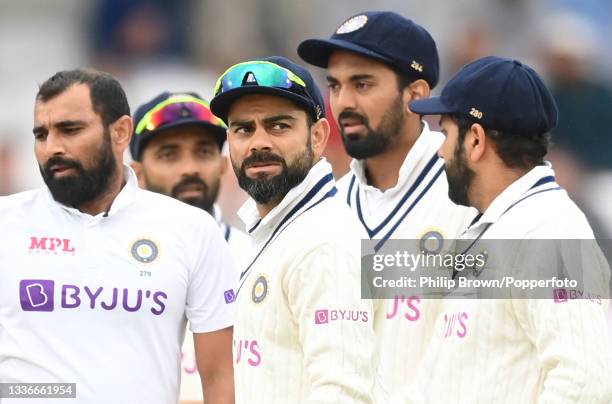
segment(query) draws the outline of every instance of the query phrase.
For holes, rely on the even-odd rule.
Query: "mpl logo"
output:
[[[54,237],[40,237],[30,236],[29,252],[30,254],[35,253],[40,253],[57,255],[59,253],[75,255],[75,250],[74,246],[71,246],[71,241],[70,239]]]
[[[50,280],[22,280],[20,283],[20,298],[21,306],[24,311],[34,311],[49,312],[54,310],[54,281]]]

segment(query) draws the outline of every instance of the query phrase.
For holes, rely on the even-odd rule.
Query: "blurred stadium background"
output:
[[[327,37],[348,17],[363,10],[384,9],[396,11],[426,27],[437,41],[440,54],[442,76],[436,94],[454,71],[471,60],[489,54],[514,57],[534,66],[544,77],[554,92],[561,112],[559,126],[553,133],[554,145],[550,153],[559,181],[586,212],[599,237],[612,239],[612,14],[612,0],[415,0],[218,0],[52,0],[0,0],[0,196],[43,185],[33,154],[32,122],[34,98],[39,84],[58,70],[89,66],[109,71],[118,77],[126,90],[132,110],[163,90],[195,90],[209,100],[217,76],[230,65],[244,59],[275,54],[288,56],[299,62],[295,49],[300,41],[308,37]],[[231,170],[224,180],[220,201],[227,219],[238,226],[235,212],[246,196],[238,189]],[[338,176],[346,172],[349,161],[336,134],[330,141],[327,153]],[[310,67],[321,85],[325,86],[323,70]]]

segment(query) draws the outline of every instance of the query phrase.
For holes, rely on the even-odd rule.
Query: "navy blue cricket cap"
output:
[[[545,133],[557,126],[558,110],[554,99],[542,80],[532,68],[515,60],[493,56],[489,56],[477,60],[468,64],[452,77],[443,89],[440,96],[412,101],[408,107],[415,113],[423,115],[458,115],[480,124],[485,128],[513,134],[532,133]]]
[[[156,135],[166,129],[189,125],[200,126],[213,136],[220,150],[226,139],[226,127],[219,117],[214,116],[209,107],[209,103],[198,94],[194,92],[163,92],[144,104],[138,107],[134,115],[134,130],[129,147],[133,160],[141,161],[143,151],[150,140]]]
[[[214,114],[226,122],[231,104],[239,98],[248,94],[268,94],[275,95],[292,100],[305,109],[312,117],[315,122],[325,117],[325,105],[323,96],[308,70],[285,57],[277,56],[271,56],[266,58],[256,59],[240,63],[229,68],[218,80],[215,95],[211,101],[210,106]],[[287,88],[265,84],[266,79],[260,76],[258,80],[257,62],[265,62],[282,67],[295,75],[305,84],[305,88],[293,85]],[[239,83],[233,83],[231,88],[224,88],[223,81],[224,77],[237,67],[241,68],[235,72],[240,72]],[[265,70],[265,64],[261,64]],[[276,76],[272,72],[270,76]]]
[[[438,82],[439,76],[439,60],[437,48],[434,40],[427,30],[411,20],[393,12],[369,11],[351,17],[342,24],[329,39],[307,39],[300,43],[297,50],[300,57],[305,61],[318,67],[327,68],[330,56],[334,51],[343,50],[349,51],[384,62],[392,68],[404,73],[411,77],[421,78],[428,82],[430,88],[434,88]]]

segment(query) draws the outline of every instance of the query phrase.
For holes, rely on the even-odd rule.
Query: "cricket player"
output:
[[[271,57],[241,63],[231,67],[219,78],[211,105],[212,112],[227,122],[231,162],[240,185],[251,197],[239,211],[253,242],[252,258],[242,273],[236,301],[237,310],[234,334],[234,365],[236,385],[237,404],[333,403],[372,403],[374,336],[372,326],[372,301],[360,299],[360,241],[363,230],[342,199],[337,196],[331,167],[322,156],[329,134],[329,124],[324,115],[323,99],[310,74],[302,67],[283,57]]]
[[[204,210],[214,217],[225,239],[228,243],[238,270],[247,257],[250,247],[250,241],[247,235],[229,224],[223,222],[220,208],[215,202],[219,194],[221,179],[228,166],[228,158],[221,153],[226,137],[226,125],[210,111],[208,102],[196,93],[176,93],[164,92],[137,108],[134,117],[134,131],[130,143],[130,151],[133,159],[132,166],[138,177],[140,185],[148,190],[164,194]],[[183,343],[182,358],[181,399],[202,400],[201,381],[194,364],[195,360],[193,337],[189,332]],[[236,283],[240,276],[237,270]]]
[[[480,300],[448,299],[444,301],[438,324],[410,396],[416,402],[480,403],[612,403],[611,360],[605,317],[608,300],[609,269],[593,239],[593,233],[584,215],[555,180],[555,174],[550,164],[544,161],[548,146],[548,132],[556,126],[557,110],[554,99],[535,71],[518,61],[491,56],[469,63],[449,81],[439,97],[412,101],[409,107],[417,114],[441,114],[441,125],[446,136],[438,154],[444,159],[449,186],[449,196],[457,204],[475,207],[481,214],[462,236],[470,242],[467,250],[479,252],[483,243],[506,239],[525,240],[517,250],[505,252],[530,271],[552,255],[574,255],[581,252],[589,263],[588,269],[569,266],[563,270],[584,269],[583,276],[595,282],[585,283],[584,290],[558,289],[542,297]],[[531,244],[543,243],[547,240],[568,239],[570,252],[537,248],[529,253]],[[465,275],[466,279],[487,275],[498,269],[494,264],[499,257],[490,254],[484,268]],[[591,240],[582,251],[573,249],[582,240]],[[525,281],[536,274],[523,272]],[[527,252],[531,261],[520,258]],[[511,296],[522,296],[516,290]]]
[[[142,186],[148,190],[161,193],[202,209],[213,215],[230,247],[236,262],[240,262],[250,247],[249,237],[244,233],[223,221],[220,208],[216,202],[220,188],[221,178],[228,166],[228,159],[221,153],[226,137],[226,126],[219,118],[213,115],[208,106],[208,102],[195,93],[175,93],[163,92],[137,109],[134,115],[134,131],[130,144],[130,151],[134,161],[132,165]]]
[[[36,99],[34,114],[34,150],[46,187],[6,197],[0,199],[0,383],[76,383],[71,388],[75,397],[61,402],[80,403],[169,403],[178,401],[180,353],[187,319],[195,338],[198,367],[205,390],[207,403],[232,403],[234,397],[231,356],[233,302],[236,284],[229,250],[214,219],[203,211],[165,196],[139,189],[135,173],[121,162],[132,136],[132,122],[126,97],[119,83],[110,75],[92,70],[59,71],[40,86]],[[43,398],[33,395],[31,402],[38,403]]]
[[[430,91],[438,82],[439,65],[436,45],[432,37],[423,27],[393,12],[367,12],[352,17],[345,21],[329,39],[307,39],[298,46],[298,54],[307,62],[326,69],[331,109],[340,129],[347,153],[353,157],[350,172],[338,182],[339,195],[352,209],[379,251],[389,239],[433,240],[444,245],[444,239],[453,239],[464,230],[476,214],[472,209],[456,206],[447,198],[448,187],[442,161],[436,153],[444,139],[441,133],[430,130],[428,124],[407,108],[408,102],[429,97]],[[380,361],[377,389],[377,400],[386,403],[406,401],[400,391],[414,375],[433,329],[436,301],[423,299],[419,293],[402,296],[386,296],[374,317]]]

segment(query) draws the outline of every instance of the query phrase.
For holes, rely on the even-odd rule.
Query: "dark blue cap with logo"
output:
[[[240,77],[241,83],[233,83],[232,88],[226,89],[218,83],[215,96],[211,101],[210,106],[214,114],[227,122],[227,116],[232,103],[242,96],[249,94],[268,94],[275,95],[289,99],[295,102],[304,108],[312,117],[316,121],[325,116],[325,106],[324,99],[319,89],[308,70],[303,67],[284,57],[278,56],[272,56],[264,58],[257,59],[235,65],[229,68],[224,75],[231,71],[234,68],[241,65],[247,65],[252,62],[268,62],[288,70],[304,82],[305,86],[305,91],[299,91],[293,86],[290,88],[286,88],[264,85],[262,79],[259,83],[256,72],[245,70],[244,77]],[[220,81],[225,77],[221,76]]]
[[[330,56],[334,51],[343,50],[349,51],[381,61],[393,68],[402,72],[412,77],[425,79],[432,89],[437,84],[439,76],[439,60],[437,48],[435,42],[427,30],[411,20],[393,12],[369,11],[354,16],[345,21],[329,39],[307,39],[298,46],[297,52],[303,60],[318,67],[327,68]]]
[[[485,128],[513,134],[530,133],[546,133],[557,125],[558,112],[555,100],[539,76],[532,68],[515,60],[493,56],[489,56],[477,60],[465,66],[449,80],[439,97],[434,97],[413,101],[408,105],[413,112],[424,115],[458,115],[480,124]]]

